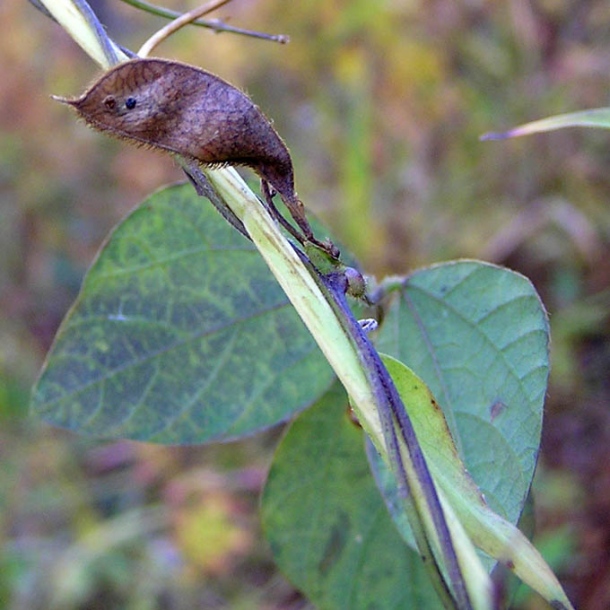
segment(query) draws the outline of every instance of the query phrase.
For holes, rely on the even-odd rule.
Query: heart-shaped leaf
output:
[[[338,385],[292,424],[277,449],[262,499],[261,514],[264,528],[276,561],[287,576],[318,607],[327,610],[352,610],[417,608],[423,610],[436,610],[442,607],[418,554],[407,546],[397,532],[372,478],[363,449],[363,432],[349,420],[346,393]]]
[[[272,425],[314,402],[329,386],[334,376],[327,362],[255,248],[223,220],[206,199],[197,196],[190,185],[178,185],[156,192],[115,229],[88,273],[78,299],[61,326],[33,394],[33,411],[47,422],[99,437],[118,437],[176,444],[196,443],[242,436]]]
[[[490,507],[513,524],[517,522],[530,487],[539,448],[544,399],[548,376],[548,323],[544,309],[531,283],[522,275],[490,264],[474,261],[460,261],[442,264],[418,271],[398,284],[378,337],[377,348],[403,362],[421,377],[440,404],[460,454],[474,480],[483,492]]]
[[[463,261],[420,270],[404,281],[393,282],[394,300],[390,305],[378,341],[384,348],[409,360],[441,398],[442,414],[427,387],[399,362],[386,359],[425,450],[429,455],[430,465],[440,489],[474,542],[496,558],[509,559],[516,572],[558,607],[571,608],[563,591],[536,551],[515,527],[531,482],[538,447],[544,395],[548,372],[548,327],[546,315],[531,282],[516,273],[484,263]],[[277,561],[290,578],[320,607],[335,609],[375,603],[379,598],[375,583],[368,583],[372,593],[361,587],[361,569],[367,559],[353,539],[360,540],[360,529],[351,530],[353,523],[366,523],[364,514],[375,514],[366,475],[360,466],[360,443],[354,430],[339,419],[331,420],[332,405],[326,402],[299,417],[278,449],[263,501],[264,523]],[[403,600],[390,585],[385,594],[393,607],[438,607],[439,602],[432,591],[422,598],[418,589],[410,589],[406,582]],[[420,564],[416,554],[409,551],[406,556],[413,565],[402,565],[406,550],[390,534],[391,544],[382,538],[393,561],[412,575]],[[383,492],[404,536],[408,538],[399,502],[394,503],[388,487]],[[461,458],[497,513],[492,511],[462,465]],[[375,559],[383,568],[386,555],[374,553]],[[351,591],[347,583],[358,582]],[[364,545],[373,548],[376,541]],[[332,570],[320,569],[331,564]]]

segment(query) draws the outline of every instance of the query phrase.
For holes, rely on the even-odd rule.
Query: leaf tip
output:
[[[498,141],[508,139],[516,135],[515,130],[511,130],[506,132],[489,132],[482,134],[479,138],[480,141]]]

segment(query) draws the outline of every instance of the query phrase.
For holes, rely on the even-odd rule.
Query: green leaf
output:
[[[406,545],[398,535],[371,476],[362,446],[363,432],[349,420],[347,398],[343,390],[337,386],[312,408],[300,415],[291,426],[278,447],[263,495],[261,511],[263,525],[277,563],[291,581],[319,608],[326,610],[387,610],[408,608],[437,609],[442,607],[419,556]]]
[[[481,140],[498,140],[544,132],[553,131],[569,127],[573,127],[610,128],[610,108],[599,108],[558,115],[538,120],[531,122],[501,133],[488,133],[481,136]]]
[[[492,509],[513,524],[517,522],[531,484],[539,448],[544,398],[548,380],[548,324],[546,314],[534,288],[525,277],[505,269],[475,261],[458,261],[444,264],[417,271],[398,285],[378,337],[378,349],[402,361],[421,377],[440,404],[462,459]]]
[[[462,463],[441,409],[425,384],[413,371],[397,360],[387,355],[381,355],[383,362],[392,378],[401,397],[422,447],[427,462],[436,484],[444,489],[448,486],[454,486],[458,494],[469,500],[482,500],[481,494]],[[406,542],[413,548],[417,549],[407,517],[398,494],[393,475],[379,454],[371,446],[367,446],[367,454],[378,485],[390,509],[391,514]]]
[[[439,491],[444,497],[471,540],[470,544],[466,537],[459,538],[452,532],[458,557],[464,556],[462,563],[467,579],[472,579],[473,590],[477,590],[477,585],[484,587],[484,582],[480,574],[476,578],[472,568],[477,561],[472,556],[471,543],[475,544],[493,558],[504,563],[524,581],[537,591],[555,608],[571,608],[570,603],[553,573],[537,550],[515,526],[491,511],[470,476],[459,456],[441,410],[421,379],[402,363],[386,355],[384,362],[402,398],[421,444],[429,467]],[[389,481],[389,472],[369,453],[376,476],[393,517],[405,539],[410,542],[410,536],[401,506],[396,493],[396,486]],[[500,478],[503,474],[502,469],[495,469],[496,476]]]
[[[96,436],[128,438],[175,444],[195,443],[238,437],[268,427],[313,403],[328,388],[334,374],[257,251],[216,212],[207,200],[196,196],[190,184],[167,188],[153,195],[115,229],[87,275],[77,301],[62,324],[33,393],[33,412],[50,423]]]
[[[526,279],[507,270],[476,262],[456,262],[424,270],[393,286],[398,294],[385,319],[381,342],[416,359],[445,397],[454,421],[455,435],[467,447],[465,463],[471,472],[494,484],[494,502],[501,513],[515,512],[513,524],[517,521],[523,502],[515,470],[530,484],[531,476],[522,473],[529,454],[523,441],[529,437],[535,455],[538,447],[543,396],[548,370],[548,331],[546,315],[532,286]],[[341,418],[341,409],[331,421],[331,405],[324,401],[297,420],[278,449],[263,500],[263,521],[278,565],[321,608],[374,607],[380,598],[390,600],[380,607],[438,607],[432,592],[423,600],[404,583],[401,598],[393,587],[395,573],[384,568],[387,557],[399,573],[414,574],[422,565],[413,551],[406,552],[389,530],[386,538],[371,527],[359,526],[377,515],[368,481],[355,439],[356,433]],[[526,538],[509,522],[491,510],[461,462],[443,415],[423,382],[400,362],[385,358],[385,362],[408,409],[445,506],[463,526],[471,540],[491,556],[506,562],[515,572],[557,608],[572,608],[552,572]],[[491,441],[505,438],[508,426],[517,424],[523,416],[530,426],[537,422],[537,427],[509,438],[517,452],[501,455],[508,441],[494,448]],[[371,554],[388,579],[365,583],[362,573]],[[384,492],[393,515],[400,517],[402,505],[385,487]],[[456,539],[458,555],[468,557],[468,539]],[[484,397],[489,390],[496,399],[491,402]],[[371,540],[363,536],[363,531],[373,531]],[[403,534],[405,520],[397,519]],[[375,587],[388,586],[381,594]],[[376,551],[379,540],[384,552]],[[464,441],[463,434],[475,435]]]

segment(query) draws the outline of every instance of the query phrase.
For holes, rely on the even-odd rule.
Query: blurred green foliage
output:
[[[549,486],[536,485],[538,527],[547,540],[559,536],[552,550],[568,593],[579,608],[594,610],[610,607],[610,496],[610,340],[608,286],[610,282],[610,158],[607,133],[573,130],[509,142],[478,142],[478,135],[550,115],[608,104],[610,7],[602,0],[570,3],[561,0],[453,2],[449,0],[312,0],[295,4],[277,0],[235,0],[216,15],[237,25],[291,36],[287,46],[191,28],[161,46],[156,53],[200,65],[247,89],[273,120],[293,152],[299,195],[376,276],[407,271],[436,261],[474,256],[522,271],[534,282],[551,314],[555,366],[547,405],[541,471],[551,473],[570,501],[546,502]],[[58,27],[21,0],[4,0],[0,5],[0,57],[6,78],[0,90],[0,586],[0,608],[305,608],[304,602],[274,570],[257,529],[256,500],[275,435],[217,448],[173,449],[126,443],[102,444],[36,425],[27,419],[28,392],[59,323],[75,297],[82,276],[107,232],[128,210],[158,186],[182,177],[166,157],[110,141],[89,131],[48,96],[78,94],[98,71]],[[115,39],[134,49],[164,22],[110,0],[93,4]],[[214,540],[211,559],[194,556],[186,543],[196,521],[195,535]],[[187,3],[167,0],[167,5],[182,10]],[[536,608],[535,601],[524,599],[519,607]]]

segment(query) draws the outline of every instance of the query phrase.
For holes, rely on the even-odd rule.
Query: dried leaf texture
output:
[[[157,59],[135,59],[118,66],[103,75],[78,99],[66,100],[90,126],[100,131],[144,145],[169,151],[195,159],[205,165],[243,165],[251,168],[277,191],[285,203],[294,204],[297,200],[294,188],[294,173],[288,149],[261,110],[241,91],[220,78],[196,67],[169,60]]]

